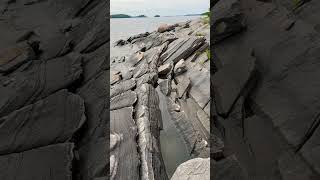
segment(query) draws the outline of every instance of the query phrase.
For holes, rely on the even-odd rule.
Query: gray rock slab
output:
[[[106,156],[108,153],[108,139],[103,137],[95,140],[79,148],[79,169],[81,179],[85,180],[89,180],[109,175],[105,169],[109,168],[108,165],[108,160]]]
[[[12,179],[12,177],[18,180],[33,180],[37,179],[60,180],[69,180],[72,178],[72,174],[71,170],[72,166],[72,162],[74,157],[73,153],[74,145],[71,143],[67,143],[63,144],[57,144],[38,148],[27,151],[0,156],[0,161],[2,165],[0,168],[0,179]]]
[[[205,159],[201,158],[194,158],[196,159],[192,159],[185,162],[180,165],[179,166],[173,175],[171,179],[172,180],[187,180],[185,179],[192,180],[210,180],[210,160],[209,158]]]
[[[218,112],[220,115],[227,116],[235,102],[246,87],[247,83],[254,72],[255,68],[255,62],[253,58],[248,57],[244,62],[239,61],[235,60],[235,62],[225,66],[212,76],[212,84],[214,88],[214,96]]]
[[[135,121],[137,125],[139,137],[138,140],[139,150],[139,154],[141,158],[141,166],[140,173],[142,179],[168,179],[165,169],[164,163],[162,158],[160,144],[160,130],[162,127],[162,119],[161,112],[159,108],[159,97],[155,88],[151,85],[146,83],[138,87],[136,91],[138,96],[138,101],[135,107],[136,110],[135,115]]]
[[[137,96],[135,92],[130,90],[111,98],[110,103],[110,110],[120,109],[121,108],[133,106],[133,105],[137,100]]]
[[[82,72],[81,66],[81,62],[79,56],[72,54],[59,58],[46,61],[34,61],[29,63],[22,66],[9,77],[13,80],[8,84],[0,84],[0,92],[2,95],[0,98],[0,115],[2,116],[7,114],[12,111],[20,108],[23,106],[30,104],[51,94],[58,90],[66,88],[71,86],[75,81],[79,79]]]
[[[109,92],[110,90],[107,85],[107,80],[109,71],[103,71],[93,78],[78,90],[77,93],[84,99],[86,112],[86,116],[87,118],[80,144],[86,143],[92,139],[95,139],[99,137],[103,137],[107,136],[109,132],[106,131],[108,126],[109,118],[108,112],[110,111],[107,105],[110,101],[109,96]]]
[[[228,180],[248,180],[248,177],[246,173],[242,168],[237,159],[234,155],[232,155],[222,160],[218,161],[217,162],[213,161],[212,170],[214,173],[211,174],[211,178],[219,180],[219,179]]]
[[[124,92],[134,88],[136,85],[136,81],[132,79],[128,80],[122,81],[121,82],[113,86],[111,86],[110,93],[110,98],[111,98],[122,93],[124,93]]]
[[[202,37],[191,37],[187,38],[182,38],[178,39],[181,40],[174,45],[170,47],[170,45],[168,48],[161,56],[160,58],[161,62],[166,62],[164,63],[173,62],[174,64],[176,63],[182,59],[186,59],[189,56],[205,42],[205,39]]]
[[[138,134],[136,125],[133,119],[133,107],[121,108],[123,109],[114,110],[110,112],[110,130],[111,130],[110,134],[117,137],[117,142],[115,146],[110,153],[110,175],[111,179],[117,180],[128,179],[140,179],[139,166],[140,166],[139,159],[136,137]]]
[[[35,53],[30,45],[24,42],[25,43],[20,43],[15,46],[7,48],[0,50],[0,73],[6,73],[16,69],[18,67],[24,63],[25,63],[28,61],[34,60],[36,58],[36,54]]]
[[[84,101],[78,96],[68,92],[65,89],[50,96],[31,105],[22,108],[11,113],[7,116],[0,118],[0,141],[2,142],[0,145],[0,154],[9,154],[15,152],[21,152],[27,150],[56,143],[62,143],[70,140],[74,134],[83,124],[85,120],[84,109]]]

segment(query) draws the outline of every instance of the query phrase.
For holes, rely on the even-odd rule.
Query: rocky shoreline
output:
[[[160,26],[157,31],[140,34],[116,42],[111,52],[111,75],[110,79],[111,85],[111,148],[111,169],[112,179],[169,179],[166,171],[161,152],[160,135],[162,124],[161,111],[159,107],[159,97],[155,87],[159,86],[161,92],[167,97],[163,100],[167,103],[168,111],[174,121],[175,125],[188,148],[190,159],[198,157],[209,158],[209,141],[210,123],[209,119],[210,99],[210,56],[208,55],[210,34],[209,25],[202,18],[197,20],[171,25]],[[201,175],[196,175],[201,179],[209,179],[209,165],[208,158],[203,166],[207,168],[206,172]],[[179,179],[181,171],[170,179]],[[128,136],[124,135],[130,130],[132,134]],[[192,170],[188,167],[184,172]],[[202,160],[196,161],[202,165]],[[194,174],[200,173],[195,170]],[[129,115],[125,118],[123,114]],[[132,160],[127,161],[128,157]]]

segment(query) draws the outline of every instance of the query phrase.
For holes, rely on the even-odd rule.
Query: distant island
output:
[[[160,17],[160,15],[156,15],[153,17]]]
[[[111,15],[111,18],[144,18],[148,16],[142,15],[136,16],[132,16],[125,14],[115,14]]]
[[[124,14],[115,14],[110,16],[112,17],[110,18],[131,18],[131,16]]]
[[[139,18],[144,18],[148,16],[142,15],[138,15],[140,16],[135,16]]]

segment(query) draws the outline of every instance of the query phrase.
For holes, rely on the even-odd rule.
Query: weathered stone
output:
[[[120,81],[122,78],[121,74],[113,74],[111,75],[110,84],[112,85]]]
[[[78,144],[85,144],[91,140],[96,139],[100,137],[105,137],[109,134],[106,130],[108,126],[109,118],[109,114],[108,114],[110,110],[107,105],[107,101],[110,99],[109,94],[110,90],[107,85],[109,71],[103,71],[97,75],[89,81],[76,92],[84,99],[86,112],[86,124],[83,128],[83,133],[81,137],[81,142]]]
[[[171,71],[172,67],[173,66],[169,63],[168,63],[166,64],[165,64],[159,67],[158,70],[158,74],[161,75],[166,75]]]
[[[175,65],[174,70],[174,75],[177,76],[187,71],[187,68],[184,60],[182,59]]]
[[[136,85],[136,81],[132,79],[124,81],[122,81],[119,83],[113,86],[111,86],[110,93],[110,98],[111,98],[122,93],[124,93],[124,92],[129,90],[135,87]]]
[[[165,169],[161,153],[159,138],[160,136],[160,130],[162,126],[161,112],[159,108],[159,98],[155,88],[150,85],[151,84],[143,84],[137,89],[138,101],[136,105],[135,121],[137,125],[138,129],[139,136],[138,141],[141,164],[140,174],[142,179],[168,179]]]
[[[68,93],[65,89],[54,94],[43,100],[41,100],[31,105],[23,107],[23,108],[13,112],[7,116],[0,118],[1,125],[0,130],[0,141],[2,142],[0,145],[0,154],[7,154],[15,152],[20,152],[34,148],[52,144],[65,142],[71,139],[76,131],[81,127],[85,120],[83,100],[79,96]]]
[[[171,81],[167,79],[165,80],[164,80],[159,83],[160,89],[163,94],[167,96],[170,94],[171,90]]]
[[[72,176],[71,168],[72,168],[73,155],[73,151],[74,145],[70,143],[66,143],[64,144],[58,144],[42,147],[19,153],[17,153],[0,156],[0,162],[3,166],[0,166],[0,179],[7,179],[13,177],[17,179],[31,180],[36,179],[40,179],[57,180],[55,179],[64,180],[69,180]]]
[[[137,98],[137,96],[135,92],[133,91],[128,91],[111,98],[110,103],[110,110],[114,110],[126,107],[130,107],[131,106],[136,102]]]
[[[34,60],[36,58],[36,54],[35,53],[30,45],[26,43],[20,43],[13,47],[5,49],[0,51],[0,73],[6,73],[16,69],[18,67],[24,63],[25,63],[28,61]]]
[[[240,9],[240,4],[239,0],[230,0],[226,1],[220,1],[216,4],[211,12],[213,22],[211,24],[213,34],[211,36],[211,41],[215,44],[227,38],[244,30],[246,27],[244,20],[244,16]]]
[[[218,161],[217,162],[213,161],[212,170],[214,172],[216,172],[211,175],[211,178],[215,179],[232,180],[248,180],[248,177],[246,173],[242,168],[237,159],[234,155],[232,155],[222,160]]]
[[[178,97],[181,98],[182,98],[185,93],[187,93],[188,89],[189,91],[191,81],[190,80],[189,78],[183,78],[183,80],[178,83],[177,87]]]
[[[92,180],[92,179],[104,176],[109,176],[109,174],[107,174],[106,168],[108,168],[108,163],[107,158],[102,158],[105,157],[107,153],[108,155],[108,143],[107,145],[108,139],[106,138],[99,138],[87,144],[82,146],[79,150],[79,165],[80,170],[79,171],[81,179],[86,180]]]
[[[255,61],[252,57],[248,57],[247,61],[240,62],[242,61],[236,61],[224,67],[214,74],[212,78],[212,84],[214,88],[214,94],[216,102],[217,109],[219,114],[225,116],[229,113],[233,105],[243,91],[246,87],[247,83],[254,72],[255,68]]]
[[[171,43],[169,46],[167,50],[161,55],[160,60],[165,63],[173,62],[174,64],[181,60],[181,59],[185,59],[189,56],[205,42],[205,39],[202,37],[190,37],[188,38],[181,38],[175,43],[171,45]]]
[[[139,86],[145,83],[152,84],[152,85],[156,84],[158,78],[158,74],[156,73],[149,73],[145,74],[139,78],[138,78],[137,82],[137,86]]]
[[[137,150],[138,150],[136,141],[137,129],[133,119],[133,107],[121,108],[123,109],[114,110],[110,112],[110,134],[118,136],[118,142],[116,146],[110,153],[110,175],[111,179],[140,179],[139,168],[139,156]]]
[[[171,179],[172,180],[187,180],[185,179],[192,180],[210,180],[210,160],[209,158],[205,159],[199,158],[195,158],[181,164],[177,169]]]
[[[201,109],[197,111],[197,116],[199,120],[202,124],[205,129],[206,129],[209,134],[210,132],[210,119],[208,115]]]
[[[79,56],[70,54],[70,55],[59,58],[46,61],[33,61],[20,68],[11,75],[12,82],[6,85],[2,84],[0,86],[0,94],[3,94],[0,98],[0,115],[2,116],[7,114],[26,105],[30,104],[55,92],[58,90],[69,87],[77,80],[79,79],[82,72],[81,65],[81,59]]]
[[[163,24],[159,26],[157,31],[160,33],[163,33],[164,32],[173,30],[177,25],[171,25]]]

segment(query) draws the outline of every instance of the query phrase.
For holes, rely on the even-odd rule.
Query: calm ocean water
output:
[[[144,18],[115,18],[111,19],[110,24],[110,33],[111,43],[113,43],[118,40],[120,39],[124,39],[136,34],[155,31],[161,24],[172,24],[180,22],[184,22],[190,20],[199,18],[201,16],[178,16],[176,17],[162,17],[154,18],[156,17]]]
[[[167,173],[170,178],[178,166],[182,163],[190,159],[189,153],[173,122],[166,108],[167,108],[165,96],[157,88],[160,100],[160,104],[159,105],[162,112],[163,127],[160,138],[162,154],[166,168]],[[154,31],[162,24],[172,24],[182,22],[199,18],[201,16],[180,16],[178,17],[170,17],[148,18],[138,18],[116,19],[111,19],[110,29],[111,39],[112,44],[116,41],[120,39],[125,39],[133,35],[146,32],[150,32]],[[112,50],[111,55],[112,57]]]

